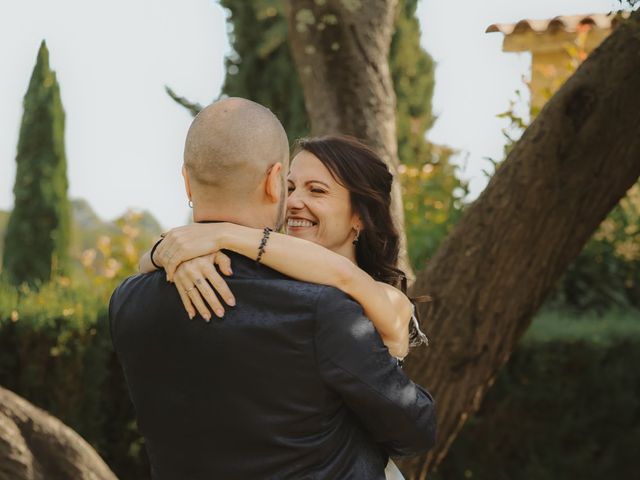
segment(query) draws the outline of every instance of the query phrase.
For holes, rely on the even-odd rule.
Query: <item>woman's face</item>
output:
[[[352,212],[349,191],[335,180],[330,172],[316,156],[309,152],[303,150],[295,156],[292,161],[288,181],[287,218],[287,234],[317,243],[335,252],[343,255],[355,261],[355,249],[352,243],[355,233],[354,226],[360,226],[357,216]]]

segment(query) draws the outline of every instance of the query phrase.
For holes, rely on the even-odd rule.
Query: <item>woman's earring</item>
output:
[[[357,245],[357,244],[359,240],[360,233],[360,229],[356,227],[355,230],[356,230],[356,234],[352,243],[354,244],[352,245]]]
[[[193,203],[191,199],[188,201],[188,206],[191,208],[193,208]]]

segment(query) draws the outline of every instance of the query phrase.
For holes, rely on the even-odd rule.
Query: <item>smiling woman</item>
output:
[[[290,195],[287,205],[287,218],[307,214],[319,224],[308,231],[291,229],[287,233],[318,243],[349,258],[349,254],[356,255],[353,259],[358,266],[378,281],[400,287],[405,275],[397,266],[399,250],[399,236],[391,215],[391,189],[393,177],[385,163],[368,147],[356,139],[348,136],[328,136],[298,140],[296,145],[289,178]],[[349,245],[357,238],[357,249]]]
[[[410,322],[413,344],[426,343],[426,338],[412,319],[413,306],[404,293],[404,274],[396,266],[400,241],[390,213],[392,176],[384,162],[369,148],[354,138],[333,136],[300,140],[295,149],[288,181],[288,190],[286,235],[274,233],[269,237],[266,249],[262,230],[228,223],[198,224],[171,230],[154,250],[154,265],[148,253],[142,258],[141,269],[150,272],[157,266],[165,267],[168,280],[174,280],[191,319],[198,313],[208,321],[211,317],[208,305],[220,317],[224,315],[223,307],[212,289],[216,289],[228,305],[235,305],[235,298],[213,265],[214,261],[225,275],[231,274],[230,259],[219,251],[223,249],[234,251],[250,258],[260,257],[261,262],[291,277],[308,282],[327,284],[343,290],[361,304],[392,355],[402,358],[407,354],[410,341]]]
[[[349,191],[337,181],[321,160],[309,151],[302,150],[294,158],[288,178],[287,225],[287,234],[311,241],[342,255],[356,263],[356,250],[353,246],[354,240],[362,229],[362,222],[359,215],[352,208]]]

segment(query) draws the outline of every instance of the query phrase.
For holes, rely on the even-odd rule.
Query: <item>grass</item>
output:
[[[578,314],[560,310],[553,310],[541,311],[534,319],[531,326],[522,339],[523,343],[530,343],[558,341],[566,341],[570,342],[585,341],[604,344],[627,337],[640,338],[640,310],[630,309],[618,311],[613,310],[600,315],[596,313],[588,312]]]

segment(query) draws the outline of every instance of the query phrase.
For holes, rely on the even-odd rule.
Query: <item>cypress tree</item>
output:
[[[431,108],[435,82],[435,67],[432,56],[420,46],[420,26],[416,14],[418,0],[399,0],[395,22],[396,26],[392,39],[389,56],[389,63],[396,96],[396,119],[398,155],[403,169],[402,181],[405,216],[405,225],[411,262],[414,268],[420,269],[435,252],[461,214],[462,206],[461,198],[467,194],[467,185],[456,177],[455,168],[449,161],[455,150],[445,146],[435,145],[426,139],[426,134],[436,121]]]
[[[70,239],[70,203],[67,196],[68,183],[66,173],[66,157],[64,143],[64,133],[65,117],[56,75],[49,66],[49,53],[44,39],[38,51],[37,59],[23,103],[24,111],[19,136],[16,160],[17,169],[14,187],[14,208],[8,221],[3,258],[3,274],[14,284],[25,282],[33,285],[48,280],[54,275],[67,273],[68,250]]]

